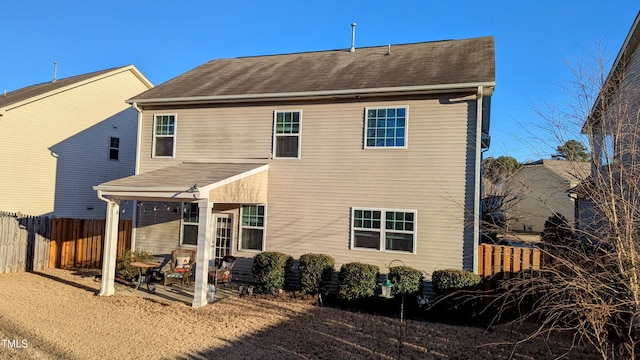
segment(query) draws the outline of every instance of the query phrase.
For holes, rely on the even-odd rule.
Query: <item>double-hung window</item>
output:
[[[119,158],[119,148],[120,150],[119,141],[120,139],[117,137],[110,137],[109,140],[109,160],[118,160]]]
[[[176,115],[155,115],[154,119],[153,154],[154,157],[174,157],[175,153],[175,139],[176,119]]]
[[[274,150],[274,158],[300,158],[300,131],[301,111],[276,111],[274,115],[274,142],[273,146]]]
[[[369,249],[383,251],[390,251],[415,252],[415,236],[416,210],[410,210],[368,209],[364,208],[352,208],[351,241],[351,247],[354,249]]]
[[[183,203],[182,231],[182,238],[181,245],[197,245],[198,230],[199,220],[199,208],[198,203]]]
[[[265,226],[265,217],[266,219],[265,205],[243,205],[241,209],[240,247],[241,250],[251,250],[264,251]]]
[[[367,108],[366,111],[364,148],[407,148],[407,107],[398,107],[396,108]]]

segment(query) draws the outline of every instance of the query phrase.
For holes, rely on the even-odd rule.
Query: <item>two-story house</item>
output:
[[[137,113],[125,101],[133,96],[149,89],[153,86],[135,66],[130,65],[75,76],[57,79],[0,94],[0,170],[0,211],[15,212],[31,215],[92,219],[104,219],[106,204],[97,198],[92,187],[106,181],[135,174],[137,130]],[[132,207],[128,206],[122,216],[129,219]]]
[[[296,258],[305,253],[321,253],[333,256],[337,265],[357,261],[378,265],[383,273],[394,258],[427,273],[443,268],[476,269],[479,236],[479,216],[481,148],[488,143],[490,100],[495,84],[495,50],[492,36],[452,41],[441,41],[340,50],[213,60],[128,100],[140,113],[139,152],[139,174],[97,185],[98,195],[108,203],[108,227],[101,295],[113,295],[114,240],[118,209],[123,200],[137,201],[134,248],[163,255],[180,246],[197,249],[197,264],[209,264],[209,260],[230,253],[238,258],[236,269],[250,273],[251,259],[261,251],[280,251]],[[205,305],[207,266],[197,266],[193,307]]]
[[[595,241],[619,241],[624,238],[637,238],[637,225],[640,197],[640,178],[637,173],[640,168],[640,130],[639,126],[640,107],[640,12],[636,18],[603,84],[581,131],[589,136],[592,155],[592,165],[590,178],[582,184],[577,193],[580,213],[579,229],[584,231],[583,235]]]

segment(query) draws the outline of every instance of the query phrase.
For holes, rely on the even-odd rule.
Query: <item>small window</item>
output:
[[[274,130],[274,158],[300,158],[300,125],[301,111],[275,111]]]
[[[109,160],[119,160],[119,148],[120,150],[119,143],[119,138],[117,137],[110,137],[109,154]]]
[[[614,163],[615,159],[615,155],[614,138],[612,134],[607,135],[603,136],[603,143],[601,157],[601,165],[606,166]]]
[[[265,205],[243,205],[241,209],[241,232],[240,236],[241,240],[239,245],[241,250],[253,250],[262,251],[264,248],[265,226]]]
[[[416,211],[412,210],[409,211],[403,210],[363,209],[353,208],[352,213],[352,248],[391,251],[414,252],[415,228],[415,223]]]
[[[173,157],[175,152],[175,137],[176,115],[155,115],[154,121],[153,154],[154,157]]]
[[[407,148],[407,110],[404,106],[399,108],[366,108],[365,135],[365,148]]]
[[[182,238],[181,245],[197,245],[198,232],[199,220],[199,208],[198,203],[183,203],[182,231]]]

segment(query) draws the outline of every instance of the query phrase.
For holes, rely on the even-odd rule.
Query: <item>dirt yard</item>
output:
[[[406,321],[401,324],[397,319],[351,312],[316,305],[310,301],[261,299],[256,297],[233,297],[197,310],[181,303],[162,302],[133,296],[98,297],[99,282],[73,271],[53,269],[38,273],[0,274],[0,358],[6,359],[328,359],[546,359],[562,355],[569,344],[564,338],[538,339],[514,348],[512,343],[523,336],[522,328],[503,326],[488,331],[478,328],[453,326],[424,322]],[[598,358],[582,349],[574,349],[567,357],[573,359]]]

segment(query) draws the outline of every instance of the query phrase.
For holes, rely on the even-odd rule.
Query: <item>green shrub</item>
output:
[[[326,289],[327,284],[331,281],[334,270],[335,261],[331,256],[320,254],[305,254],[300,256],[299,263],[299,279],[301,287],[301,292],[309,294],[317,294]]]
[[[126,250],[116,261],[116,277],[129,281],[134,279],[138,275],[138,271],[136,267],[130,266],[131,262],[146,262],[154,260],[154,255],[148,252],[137,250],[132,252],[131,250]]]
[[[388,279],[394,284],[394,289],[395,293],[402,293],[406,294],[419,292],[421,288],[420,288],[423,278],[422,272],[414,268],[403,266],[395,266],[390,268],[389,269]]]
[[[252,267],[252,273],[256,283],[255,292],[268,294],[276,292],[283,289],[286,282],[287,268],[288,264],[291,264],[292,260],[291,256],[277,252],[263,252],[255,255]]]
[[[373,296],[375,290],[377,277],[379,273],[379,266],[354,262],[342,265],[339,274],[339,298],[345,300],[351,301]]]
[[[440,295],[445,294],[464,289],[471,289],[478,285],[481,280],[480,276],[472,272],[464,270],[448,269],[444,270],[437,270],[432,273],[432,282],[434,291]]]

